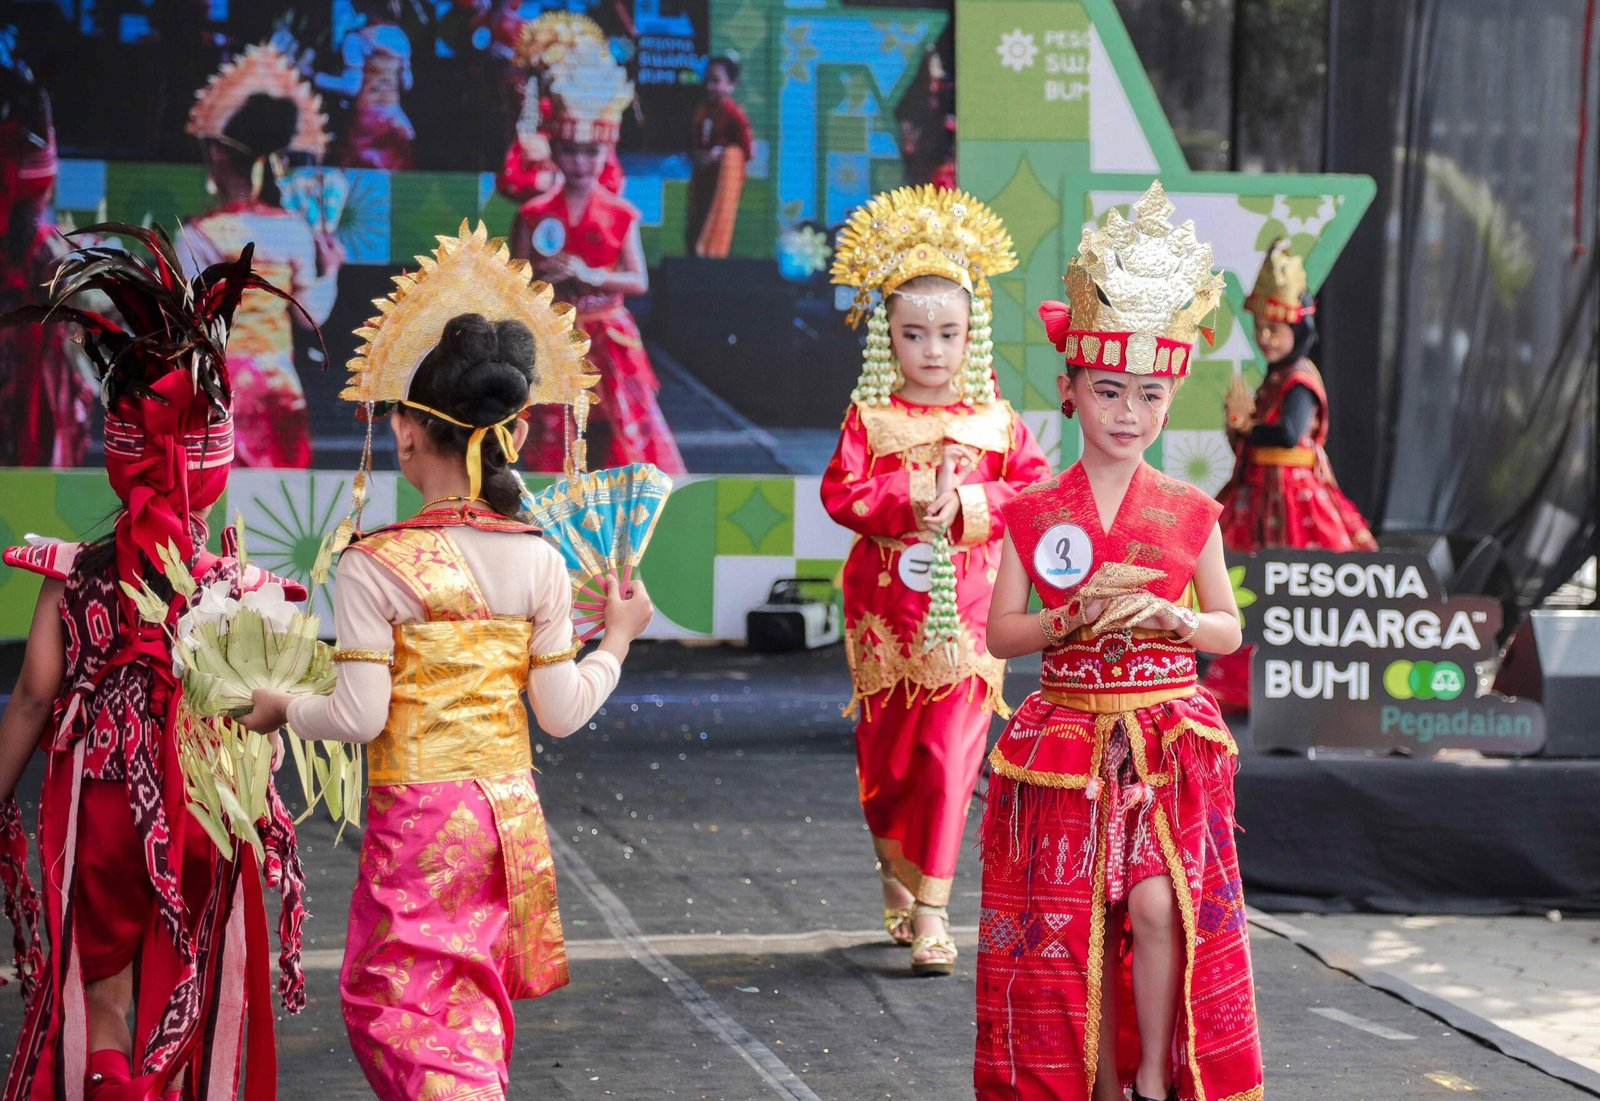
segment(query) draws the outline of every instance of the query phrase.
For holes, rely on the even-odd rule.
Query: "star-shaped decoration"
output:
[[[1228,284],[1216,321],[1216,344],[1196,346],[1193,372],[1173,410],[1170,428],[1222,435],[1224,395],[1236,372],[1258,378],[1263,369],[1243,300],[1273,239],[1283,236],[1304,260],[1312,291],[1318,290],[1375,195],[1375,183],[1366,176],[1197,172],[1190,168],[1112,0],[963,0],[956,22],[961,186],[989,204],[1003,217],[1023,262],[1015,272],[995,280],[995,367],[1005,393],[1037,428],[1058,417],[1055,381],[1062,365],[1035,315],[1039,301],[1064,298],[1061,277],[1086,225],[1102,223],[1113,208],[1127,217],[1154,177],[1161,180],[1180,220],[1193,220],[1198,238],[1213,245],[1214,262]],[[1081,441],[1071,423],[1060,437],[1059,461],[1075,460]],[[1024,66],[1015,44],[1025,40],[1039,47]],[[1159,441],[1147,458],[1158,467],[1164,465]]]

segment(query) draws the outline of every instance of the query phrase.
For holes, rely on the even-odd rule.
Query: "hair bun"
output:
[[[226,125],[224,132],[227,137],[247,148],[256,156],[266,156],[286,148],[294,138],[299,123],[299,112],[295,103],[289,98],[258,92],[251,94]]]

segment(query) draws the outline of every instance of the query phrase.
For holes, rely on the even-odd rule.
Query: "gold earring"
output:
[[[408,447],[400,450],[400,458],[403,460],[407,460],[411,459],[414,453],[414,447]]]

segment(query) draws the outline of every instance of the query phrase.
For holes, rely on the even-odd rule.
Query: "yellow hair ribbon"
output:
[[[493,432],[509,464],[516,462],[519,456],[509,425],[520,417],[522,409],[497,423],[487,426],[472,425],[425,405],[405,399],[399,404],[428,414],[456,426],[472,430],[466,453],[469,478],[469,498],[481,497],[482,479],[482,441],[488,433]]]

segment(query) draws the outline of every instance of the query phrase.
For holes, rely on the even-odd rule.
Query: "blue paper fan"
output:
[[[671,479],[652,464],[633,465],[585,473],[560,480],[534,496],[528,512],[564,557],[574,583],[574,603],[583,613],[578,619],[581,638],[586,641],[603,630],[604,594],[598,579],[609,573],[616,573],[626,585],[642,559],[660,513],[672,487]]]

